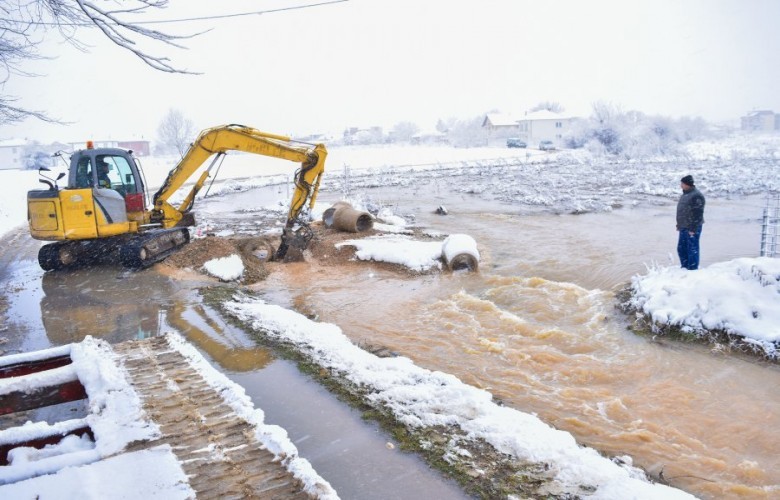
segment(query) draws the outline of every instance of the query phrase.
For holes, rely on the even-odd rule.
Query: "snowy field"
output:
[[[467,149],[402,147],[363,147],[335,148],[330,152],[323,190],[339,193],[377,186],[410,186],[421,179],[446,181],[457,191],[502,201],[532,212],[576,213],[613,210],[621,207],[651,202],[655,199],[674,200],[679,196],[679,178],[690,172],[708,198],[761,194],[780,190],[780,136],[741,136],[717,142],[689,144],[685,156],[634,161],[594,158],[584,151],[528,152],[496,148]],[[336,371],[355,384],[367,388],[374,402],[390,410],[398,420],[413,427],[444,425],[456,426],[469,436],[482,438],[501,452],[519,459],[550,463],[557,482],[570,492],[584,485],[595,487],[598,498],[688,498],[687,494],[648,482],[642,472],[630,466],[628,456],[621,465],[599,456],[594,450],[579,447],[570,434],[552,429],[531,415],[494,404],[488,392],[476,389],[447,374],[421,369],[405,358],[379,358],[354,346],[335,325],[312,322],[299,314],[251,298],[230,304],[233,313],[266,333],[293,344],[322,367]],[[692,272],[674,268],[651,268],[645,276],[633,277],[634,306],[659,323],[673,324],[696,333],[714,328],[745,337],[771,354],[780,338],[778,297],[780,270],[777,259],[739,259]],[[344,242],[356,248],[358,258],[389,261],[417,270],[439,266],[444,243],[419,244],[404,234],[392,234],[374,238]],[[252,187],[289,182],[293,169],[287,164],[265,168],[251,155],[229,155],[210,194],[217,196],[246,190]],[[25,224],[25,191],[37,187],[36,172],[0,171],[0,235]],[[234,280],[244,271],[240,263],[229,259],[207,263],[206,270],[220,279]],[[144,159],[149,185],[159,185],[167,172],[171,159]],[[401,225],[386,224],[389,232],[403,232]]]

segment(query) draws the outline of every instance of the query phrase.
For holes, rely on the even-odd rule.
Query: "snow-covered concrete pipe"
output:
[[[368,212],[356,210],[348,203],[344,202],[338,202],[323,212],[323,221],[327,227],[332,227],[339,230],[349,232],[361,232],[373,228],[373,217]]]
[[[478,271],[480,256],[476,242],[471,236],[464,234],[453,234],[446,238],[442,246],[442,257],[448,269],[453,271],[458,270],[466,270],[474,272]]]

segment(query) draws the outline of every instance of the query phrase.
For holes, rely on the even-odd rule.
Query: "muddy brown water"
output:
[[[454,374],[466,382],[488,390],[509,405],[538,416],[555,427],[571,432],[580,442],[611,456],[628,454],[650,474],[704,498],[767,498],[780,496],[780,437],[775,431],[780,425],[780,368],[737,353],[721,352],[706,346],[639,337],[627,331],[626,318],[615,309],[615,291],[653,263],[677,265],[673,201],[660,200],[607,213],[578,215],[526,214],[465,197],[428,200],[392,192],[374,194],[417,215],[417,224],[446,233],[462,232],[472,235],[479,243],[483,259],[480,273],[433,274],[410,279],[406,275],[370,268],[358,272],[330,266],[290,265],[263,285],[272,297],[275,289],[286,291],[275,299],[340,326],[353,341],[374,344],[409,357],[421,366]],[[758,255],[760,199],[709,200],[702,242],[703,265],[737,257]],[[445,203],[451,215],[441,217],[432,213],[437,203]]]
[[[626,330],[626,319],[614,308],[614,292],[652,263],[676,264],[673,200],[651,199],[612,212],[580,215],[533,213],[508,205],[437,189],[429,192],[371,189],[371,196],[401,213],[415,214],[417,225],[445,233],[465,232],[476,238],[483,256],[479,273],[435,273],[418,276],[370,266],[329,266],[327,262],[294,263],[278,269],[266,282],[253,286],[270,300],[339,325],[353,341],[382,346],[412,359],[422,367],[450,372],[468,383],[488,390],[507,404],[533,414],[608,455],[631,455],[635,464],[685,490],[705,498],[771,498],[780,494],[780,437],[773,431],[780,426],[780,368],[756,359],[706,346],[639,337]],[[272,389],[292,383],[294,369],[260,352],[240,333],[228,329],[194,299],[188,288],[150,271],[130,275],[112,268],[61,278],[42,277],[27,249],[20,255],[0,256],[9,265],[3,278],[10,303],[6,350],[38,348],[74,340],[109,323],[113,341],[151,333],[167,325],[186,331],[185,323],[195,330],[187,335],[248,390],[260,407],[272,407],[281,426],[290,421],[302,452],[307,442],[318,444],[307,451],[317,456],[328,441],[313,430],[296,430],[331,404],[322,398],[314,407],[288,401],[290,392]],[[702,243],[702,265],[758,253],[761,199],[709,199]],[[213,221],[251,232],[246,216],[237,216],[232,203],[221,200],[211,206]],[[352,480],[341,466],[332,464],[328,479],[357,498],[375,478]],[[366,456],[385,460],[381,436]],[[426,494],[456,495],[431,485]],[[440,203],[450,211],[446,217],[432,213]],[[70,298],[65,278],[81,291]],[[321,204],[338,199],[325,192]],[[325,458],[314,468],[329,467]],[[313,399],[321,389],[312,385]],[[252,192],[237,195],[251,200]]]

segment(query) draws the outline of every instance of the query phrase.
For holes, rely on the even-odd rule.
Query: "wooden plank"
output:
[[[87,398],[86,390],[79,380],[75,380],[58,385],[36,388],[35,392],[28,392],[16,391],[0,396],[0,416],[16,412],[23,411],[80,400]]]
[[[64,355],[50,358],[14,364],[0,367],[0,379],[27,375],[60,367],[73,363],[69,355]]]
[[[47,445],[52,445],[58,443],[67,436],[72,435],[79,436],[88,435],[94,442],[94,435],[90,427],[86,426],[72,430],[64,434],[58,434],[46,436],[26,441],[13,443],[7,443],[0,446],[0,466],[5,466],[9,465],[8,458],[8,454],[12,449],[20,447],[31,447],[37,449],[41,449]]]

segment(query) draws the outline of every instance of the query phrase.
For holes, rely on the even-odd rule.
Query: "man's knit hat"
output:
[[[681,180],[682,183],[687,185],[690,186],[694,186],[694,180],[692,176],[690,175],[685,175]]]

